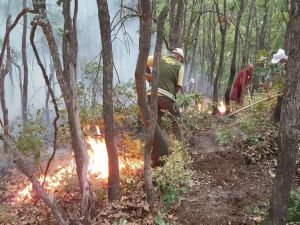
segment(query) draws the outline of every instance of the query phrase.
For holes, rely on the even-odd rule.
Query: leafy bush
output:
[[[184,148],[183,144],[176,141],[172,141],[170,148],[172,152],[171,155],[163,159],[165,162],[164,166],[156,169],[154,171],[153,177],[162,193],[161,196],[161,200],[165,203],[167,208],[168,208],[170,204],[178,201],[181,194],[191,186],[193,173],[189,168],[191,161],[190,157]]]
[[[219,145],[225,145],[231,142],[233,138],[233,136],[230,130],[228,129],[224,129],[220,130],[217,130],[215,134],[216,141],[217,141]]]
[[[196,104],[201,102],[202,100],[202,95],[201,97],[200,93],[196,92],[195,93],[191,93],[183,95],[179,95],[177,99],[176,100],[177,103],[179,107],[185,108],[185,109],[190,106],[191,106],[192,103]]]
[[[36,163],[38,163],[40,158],[40,149],[43,145],[43,141],[42,141],[46,132],[46,128],[45,126],[40,119],[36,119],[36,120],[27,121],[25,129],[23,131],[20,135],[16,144],[17,147],[24,155],[31,156],[33,155]]]
[[[295,224],[296,224],[296,221],[298,225],[300,223],[300,188],[297,189],[291,192],[291,195],[288,208],[288,219],[287,219],[290,225]]]
[[[136,105],[137,101],[136,91],[135,88],[135,84],[133,79],[130,79],[130,80],[124,83],[117,84],[115,88],[114,89],[114,94],[113,98],[114,102],[114,107],[116,111],[124,111],[124,109],[126,110],[127,108],[133,105]]]
[[[292,191],[291,190],[290,198],[288,206],[288,212],[286,220],[287,221],[287,225],[298,225],[300,222],[300,188],[297,189]],[[264,207],[258,211],[256,210],[255,212],[253,209],[253,213],[259,214],[265,218],[260,224],[261,225],[267,225],[268,223],[267,215],[268,215],[267,211],[269,207],[266,206]]]

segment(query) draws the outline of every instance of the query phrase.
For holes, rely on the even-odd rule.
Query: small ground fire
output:
[[[88,169],[88,177],[93,176],[93,178],[98,179],[106,180],[108,177],[108,157],[105,142],[103,138],[99,138],[99,134],[97,137],[89,136],[85,138],[85,142],[87,143],[88,149],[89,162]],[[64,166],[60,168],[56,168],[54,172],[50,173],[47,177],[45,185],[45,189],[50,192],[53,192],[65,185],[69,177],[76,174],[75,163],[74,158]],[[143,163],[141,161],[133,160],[129,162],[131,160],[123,159],[119,156],[119,167],[121,172],[126,167],[127,170],[135,170],[139,169],[143,167]],[[15,199],[18,202],[30,201],[33,198],[32,185],[31,183],[24,188],[18,192]],[[40,182],[42,182],[44,177],[42,175],[39,179]]]

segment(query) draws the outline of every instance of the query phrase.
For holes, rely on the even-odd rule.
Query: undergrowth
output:
[[[160,192],[160,198],[162,202],[163,202],[165,206],[165,210],[168,211],[173,203],[175,203],[179,201],[182,194],[191,186],[193,173],[189,167],[191,163],[191,159],[189,155],[183,145],[177,141],[172,141],[170,148],[172,152],[170,156],[163,159],[165,162],[164,166],[155,169],[153,175],[154,180],[157,184],[158,188]]]
[[[287,214],[286,223],[288,225],[299,225],[300,221],[300,188],[298,188],[290,192],[290,199],[288,205],[288,210]],[[253,213],[260,216],[262,218],[260,223],[258,224],[261,225],[269,225],[267,217],[268,215],[269,204],[265,204],[261,207],[249,208],[246,210],[250,213]]]
[[[275,99],[270,101],[266,100],[254,105],[230,117],[222,118],[219,122],[215,132],[215,138],[219,145],[230,146],[238,151],[241,151],[245,154],[255,159],[254,161],[265,158],[272,159],[277,153],[278,124],[275,124],[272,120],[272,115]],[[265,98],[265,93],[256,93],[251,100],[249,98],[245,99],[244,107],[245,106],[249,105]]]

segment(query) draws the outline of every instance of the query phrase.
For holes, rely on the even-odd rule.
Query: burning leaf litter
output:
[[[104,140],[102,138],[89,136],[85,139],[88,146],[88,154],[89,158],[88,175],[90,180],[92,179],[103,183],[107,183],[108,173],[108,159],[106,147]],[[67,185],[71,178],[76,176],[75,162],[74,159],[71,159],[61,163],[65,166],[59,166],[47,176],[45,186],[44,186],[47,191],[51,193],[57,192]],[[23,181],[23,185],[18,184],[19,189],[14,193],[14,204],[21,204],[32,201],[34,193],[33,194],[32,185],[28,180],[24,182]],[[126,174],[132,173],[143,168],[143,161],[136,159],[129,160],[124,157],[120,157],[119,164],[120,171]],[[40,176],[38,181],[42,182],[45,176]]]

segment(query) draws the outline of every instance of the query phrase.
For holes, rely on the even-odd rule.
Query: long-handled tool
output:
[[[251,104],[241,108],[229,114],[228,114],[222,118],[225,118],[235,114],[248,108],[253,106],[254,105],[258,104],[258,103],[271,99],[268,97],[266,98],[265,98]],[[277,94],[270,97],[273,98],[281,95],[284,93],[279,93]]]

